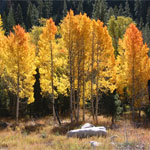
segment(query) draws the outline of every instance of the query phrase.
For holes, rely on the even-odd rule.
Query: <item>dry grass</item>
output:
[[[0,131],[0,150],[91,150],[91,147],[89,142],[94,140],[99,142],[101,143],[97,150],[111,150],[115,149],[122,150],[135,150],[150,149],[149,144],[150,146],[150,129],[148,128],[135,128],[131,125],[129,121],[118,121],[116,125],[113,130],[110,127],[111,123],[110,118],[106,118],[101,116],[99,118],[99,124],[97,125],[102,125],[107,127],[108,131],[108,134],[106,138],[102,137],[94,137],[83,139],[71,138],[67,138],[65,133],[71,129],[78,128],[84,123],[82,122],[77,123],[79,124],[69,124],[67,119],[64,121],[62,127],[59,127],[51,122],[52,118],[47,117],[42,119],[36,120],[36,124],[38,124],[38,125],[34,130],[28,131],[25,127],[26,122],[22,121],[20,122],[18,127],[16,127],[14,131],[13,129],[9,127],[5,129]],[[118,136],[116,139],[114,144],[110,142],[110,137],[114,135]],[[88,118],[88,122],[91,122],[91,118]],[[40,124],[40,129],[39,127]]]

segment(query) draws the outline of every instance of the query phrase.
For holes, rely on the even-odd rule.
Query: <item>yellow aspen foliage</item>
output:
[[[55,69],[56,74],[55,72],[56,75],[55,82],[54,81],[56,88],[57,86],[57,94],[61,94],[65,96],[68,96],[68,90],[70,86],[69,85],[68,69],[67,53],[67,51],[63,45],[63,43],[62,39],[59,39],[55,42],[57,42],[56,47],[55,51],[56,50],[55,60],[54,58],[55,65],[56,71]]]
[[[14,27],[14,33],[10,33],[10,34],[7,39],[7,49],[4,54],[6,67],[7,77],[9,86],[9,90],[10,90],[16,94],[19,98],[28,98],[28,103],[32,103],[34,100],[33,86],[35,81],[34,77],[35,71],[35,63],[34,65],[35,59],[35,50],[34,46],[30,43],[30,39],[29,35],[25,31],[20,25],[18,25]]]
[[[67,74],[67,67],[66,69],[67,63],[67,54],[66,50],[63,45],[63,41],[60,39],[55,40],[55,35],[57,31],[57,28],[51,18],[48,21],[47,19],[46,25],[47,26],[43,27],[43,31],[41,35],[40,34],[40,39],[38,43],[39,52],[38,59],[38,64],[40,75],[40,84],[42,91],[43,94],[49,93],[47,94],[52,94],[52,89],[51,82],[52,77],[51,66],[51,48],[53,52],[53,80],[55,89],[57,89],[58,90],[54,90],[54,94],[55,98],[59,95],[58,94],[68,95],[67,91],[68,85],[69,87],[69,82]]]
[[[97,71],[97,75],[99,79],[98,84],[98,86],[100,90],[105,92],[105,90],[110,90],[112,92],[114,91],[116,87],[115,84],[116,73],[115,70],[115,64],[114,49],[112,44],[112,40],[110,35],[109,34],[106,26],[104,26],[103,22],[102,22],[99,20],[97,21],[98,25],[96,29],[97,36],[96,49],[96,58],[94,59],[97,59],[96,65]]]
[[[43,26],[43,31],[41,35],[40,34],[40,39],[38,43],[39,49],[39,66],[40,80],[40,84],[42,91],[42,93],[48,93],[48,94],[52,93],[52,88],[51,83],[52,78],[51,69],[52,69],[51,62],[51,49],[53,52],[54,59],[56,58],[55,55],[56,53],[55,48],[56,50],[55,40],[54,42],[56,31],[57,33],[57,28],[54,23],[52,19],[50,19],[46,21],[46,24],[44,28]],[[55,84],[55,79],[56,77],[55,70],[53,70],[54,74],[54,86]],[[54,95],[57,96],[57,92],[55,91],[54,90]],[[55,60],[53,60],[54,64],[54,69],[55,67]]]
[[[3,24],[2,19],[0,14],[0,32],[3,33],[4,31],[3,30],[3,26],[2,28]]]
[[[94,20],[92,20],[91,25],[91,32],[90,37],[91,37],[90,41],[91,45],[91,49],[89,50],[88,57],[87,59],[90,60],[89,63],[88,67],[89,67],[89,72],[93,78],[93,94],[96,95],[96,79],[98,76],[98,87],[101,91],[105,92],[105,91],[109,90],[112,92],[115,90],[116,86],[115,84],[116,80],[115,61],[114,52],[114,48],[113,48],[111,36],[109,34],[106,26],[104,26],[103,21],[102,23],[99,19],[97,22]],[[88,91],[90,91],[90,89],[89,82],[87,82],[89,89]],[[92,72],[92,67],[90,67],[92,64],[93,63],[93,70]],[[93,62],[92,61],[92,55],[94,55],[93,58]],[[88,95],[90,96],[90,92]]]
[[[40,39],[40,35],[42,32],[42,28],[44,27],[38,26],[33,26],[31,32],[29,33],[31,38],[31,42],[36,46],[36,55],[37,57],[39,50],[38,45],[39,37]]]
[[[4,35],[4,31],[2,27],[3,23],[2,22],[1,15],[0,17],[0,77],[2,75],[4,68],[4,60],[3,62],[4,57],[3,56],[5,50],[6,52],[6,46],[7,48],[6,41],[6,36]]]
[[[149,78],[150,80],[149,70],[150,72],[148,53],[149,49],[146,44],[143,44],[143,41],[142,34],[134,24],[130,24],[130,25],[127,29],[123,39],[119,41],[119,55],[117,59],[117,86],[118,90],[122,93],[124,87],[127,87],[127,90],[129,94],[132,99],[132,107],[141,107],[141,105],[145,105],[147,103],[148,99],[148,94],[147,85]]]

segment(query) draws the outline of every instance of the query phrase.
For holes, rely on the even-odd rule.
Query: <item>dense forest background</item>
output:
[[[39,19],[42,18],[48,18],[52,17],[57,26],[66,15],[71,8],[75,14],[83,13],[87,13],[90,18],[99,19],[104,22],[106,26],[110,17],[114,15],[115,17],[120,16],[131,17],[137,25],[138,28],[142,31],[143,35],[144,42],[146,42],[150,47],[150,1],[136,0],[130,0],[132,1],[124,0],[67,0],[63,0],[59,1],[55,0],[23,0],[25,1],[19,0],[0,0],[0,13],[2,17],[4,30],[6,31],[7,36],[11,30],[12,31],[13,26],[19,24],[25,28],[27,32],[30,32],[33,26],[40,26]],[[47,97],[43,98],[40,93],[41,91],[39,81],[39,75],[38,70],[35,76],[36,80],[34,87],[34,96],[35,100],[33,104],[27,105],[26,101],[21,101],[20,106],[20,111],[21,115],[27,114],[35,116],[41,116],[46,115],[52,112],[52,105],[51,98]],[[5,91],[5,84],[1,79],[0,88],[0,115],[3,116],[15,116],[16,96],[11,93]],[[62,114],[66,114],[69,110],[69,97],[65,97],[60,94],[57,99],[55,104],[58,112]],[[111,99],[111,93],[107,98],[104,94],[103,99]],[[110,102],[110,106],[106,105],[111,108],[112,106]],[[87,103],[87,109],[89,104]]]
[[[56,24],[58,25],[63,18],[65,16],[66,16],[68,10],[72,9],[75,13],[75,14],[79,14],[80,12],[84,13],[85,12],[90,17],[95,19],[99,19],[105,23],[106,24],[109,19],[112,15],[116,16],[126,16],[130,17],[136,22],[139,29],[143,31],[144,40],[149,46],[150,42],[149,38],[150,28],[149,30],[150,24],[150,1],[144,0],[100,0],[102,1],[96,0],[63,0],[59,1],[49,0],[27,0],[23,1],[21,0],[17,1],[11,0],[0,0],[0,13],[2,16],[4,27],[6,29],[6,33],[7,33],[11,30],[14,25],[19,24],[23,26],[29,32],[33,25],[39,25],[39,18],[43,17],[44,18],[48,18],[52,17]]]

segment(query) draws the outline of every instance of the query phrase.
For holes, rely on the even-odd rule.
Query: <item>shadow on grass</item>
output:
[[[62,135],[66,135],[67,132],[71,130],[81,128],[81,125],[84,123],[81,121],[78,122],[66,123],[65,123],[60,126],[56,127],[55,126],[52,130],[52,133]]]
[[[144,115],[139,116],[139,113],[137,112],[134,113],[134,121],[132,118],[132,113],[130,112],[131,113],[126,113],[121,117],[125,119],[123,120],[127,120],[130,121],[131,125],[133,125],[134,128],[137,128],[150,129],[150,119],[148,118]]]
[[[64,123],[60,126],[54,127],[53,126],[52,133],[62,135],[66,135],[67,132],[71,130],[78,129],[80,129],[82,125],[84,125],[86,123],[90,123],[94,125],[95,126],[103,126],[107,128],[105,129],[110,128],[111,124],[111,121],[107,120],[100,119],[98,123],[94,123],[94,122],[90,120],[86,120],[85,122],[83,121],[75,122],[75,121],[71,123]]]

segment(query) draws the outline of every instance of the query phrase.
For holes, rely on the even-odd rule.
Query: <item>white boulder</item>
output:
[[[106,136],[107,132],[105,127],[101,126],[103,127],[96,127],[84,128],[80,129],[72,130],[68,132],[67,131],[67,136],[70,137],[84,138],[94,136]]]
[[[81,128],[82,129],[93,127],[95,126],[89,123],[85,123]]]

